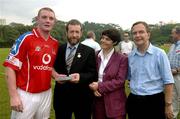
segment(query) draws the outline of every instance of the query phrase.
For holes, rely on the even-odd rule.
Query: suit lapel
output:
[[[116,55],[114,51],[106,66],[104,70],[105,73],[106,71],[110,65],[114,62],[115,58],[115,54]]]
[[[65,65],[63,65],[65,68],[67,73],[68,72],[66,68],[66,50],[67,44],[68,43],[64,44],[60,50],[63,50],[61,51],[62,55],[61,53],[62,57],[62,63]]]
[[[72,69],[74,65],[75,65],[78,60],[78,59],[82,58],[83,52],[82,54],[83,49],[81,44],[79,44],[76,51],[72,64],[71,67]]]
[[[62,49],[63,51],[62,50],[63,55],[62,53],[64,60],[65,63],[66,61],[66,50],[67,44],[68,43],[64,44]]]

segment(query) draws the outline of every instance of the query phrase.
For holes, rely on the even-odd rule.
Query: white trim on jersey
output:
[[[33,29],[33,31],[37,38],[38,36],[39,38],[38,34],[37,34],[35,29]]]
[[[27,76],[28,79],[27,80],[26,91],[28,91],[30,79],[30,63],[28,55],[27,57],[28,69],[28,78]]]

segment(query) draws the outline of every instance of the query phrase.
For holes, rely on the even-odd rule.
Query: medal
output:
[[[77,55],[78,58],[81,58],[81,54],[79,52]]]

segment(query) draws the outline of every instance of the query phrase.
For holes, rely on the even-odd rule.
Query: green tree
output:
[[[17,39],[20,34],[19,31],[18,31],[14,28],[8,25],[4,27],[4,34],[3,32],[4,36],[4,41],[13,42]]]
[[[52,31],[51,30],[51,35],[55,38],[61,43],[64,43],[66,40],[66,34],[65,25],[66,23],[62,21],[57,21]]]

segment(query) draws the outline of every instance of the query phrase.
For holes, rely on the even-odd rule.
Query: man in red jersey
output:
[[[16,119],[49,119],[51,100],[51,81],[52,67],[54,63],[56,56],[58,46],[58,42],[50,36],[50,31],[53,27],[56,21],[55,15],[54,11],[50,8],[45,7],[40,9],[36,18],[37,26],[33,30],[22,35],[17,39],[3,65],[6,67],[6,73],[7,79],[6,77],[10,98],[10,104],[12,111],[11,118]]]

